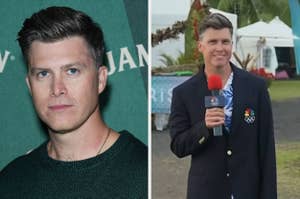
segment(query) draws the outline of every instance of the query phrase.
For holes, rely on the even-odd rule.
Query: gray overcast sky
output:
[[[190,0],[151,0],[152,14],[172,14],[183,15],[187,15],[190,7]]]

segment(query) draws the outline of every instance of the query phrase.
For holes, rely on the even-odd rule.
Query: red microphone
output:
[[[220,76],[218,75],[211,75],[208,79],[208,88],[212,93],[213,96],[218,95],[219,95],[220,91],[221,89],[222,91],[222,80]]]
[[[217,107],[221,108],[225,106],[225,99],[223,95],[221,94],[222,88],[222,80],[220,76],[218,75],[210,75],[208,79],[208,89],[211,91],[212,95],[213,96],[205,96],[205,107],[208,108],[212,108]],[[213,128],[213,135],[216,136],[222,136],[222,126],[218,126]]]

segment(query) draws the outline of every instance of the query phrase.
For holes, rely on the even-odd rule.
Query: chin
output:
[[[218,61],[220,62],[216,62],[214,65],[218,68],[221,68],[227,66],[228,64],[228,62],[226,61]]]
[[[50,133],[59,134],[68,134],[74,132],[75,129],[76,131],[76,128],[60,128],[52,129],[54,128],[50,128],[48,129],[52,132]]]
[[[224,68],[226,64],[221,63],[223,64],[217,63],[219,64],[215,64],[215,67],[219,69],[222,68]]]
[[[75,128],[64,126],[48,126],[49,130],[54,133],[61,134],[66,134],[72,132]]]
[[[80,124],[77,124],[73,122],[73,123],[66,121],[60,121],[52,122],[54,121],[48,122],[50,121],[46,122],[45,122],[49,130],[51,130],[51,132],[61,134],[66,134],[71,132],[75,130],[81,126]]]

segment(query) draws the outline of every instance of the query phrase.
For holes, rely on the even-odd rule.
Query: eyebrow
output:
[[[79,62],[73,62],[75,63],[64,64],[66,65],[59,66],[59,68],[64,70],[67,69],[72,68],[70,67],[78,66],[84,68],[88,67],[84,64]],[[50,71],[51,69],[51,67],[41,67],[31,66],[30,69],[29,73],[30,72],[32,74],[36,71],[44,71],[42,70]]]
[[[231,39],[227,39],[223,38],[225,39],[219,39],[215,38],[213,39],[209,39],[208,42],[215,42],[220,40],[220,41],[224,42],[225,41],[229,41],[230,43]]]

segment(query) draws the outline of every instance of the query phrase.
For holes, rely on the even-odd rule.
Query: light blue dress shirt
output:
[[[224,109],[225,115],[225,123],[224,125],[227,131],[230,132],[231,122],[233,106],[233,90],[232,83],[233,77],[233,73],[232,71],[224,87],[223,88],[223,94],[225,98],[225,105]]]

